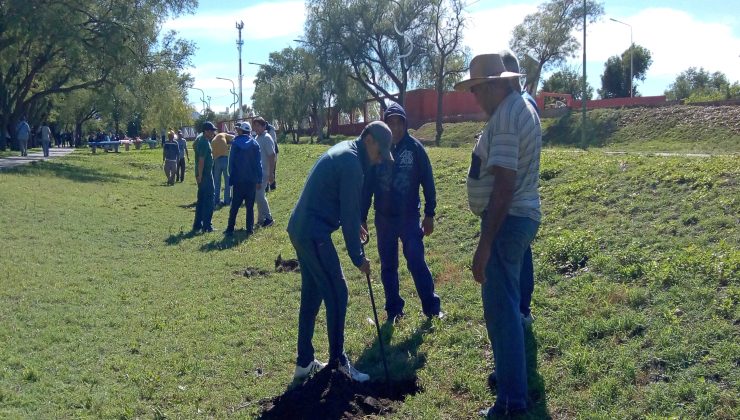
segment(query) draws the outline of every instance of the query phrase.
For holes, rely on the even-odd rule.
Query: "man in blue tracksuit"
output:
[[[228,159],[228,170],[230,174],[228,187],[233,186],[233,191],[227,228],[224,232],[225,235],[233,235],[235,223],[239,208],[244,200],[246,207],[246,220],[245,229],[248,235],[253,233],[254,219],[254,207],[256,190],[262,189],[263,182],[260,148],[256,141],[250,136],[251,128],[249,122],[237,122],[236,127],[238,136],[233,140]]]
[[[385,160],[392,161],[390,150],[391,132],[385,123],[377,121],[367,125],[357,140],[338,143],[321,156],[308,175],[305,186],[291,215],[287,230],[300,264],[302,278],[296,366],[294,380],[303,380],[326,365],[315,359],[312,341],[316,317],[323,300],[326,310],[329,350],[329,363],[356,381],[365,382],[370,377],[352,367],[344,351],[344,327],[348,297],[348,291],[337,253],[330,235],[341,226],[347,251],[354,265],[366,274],[370,275],[370,264],[363,251],[360,238],[366,231],[361,232],[361,219],[360,202],[364,177],[371,167]]]
[[[381,276],[384,287],[386,302],[385,307],[389,321],[395,321],[402,317],[405,302],[399,294],[398,259],[398,240],[401,239],[408,269],[411,274],[422,304],[422,310],[427,317],[442,316],[439,296],[435,293],[433,279],[424,257],[423,236],[431,234],[434,228],[434,219],[436,203],[436,195],[432,169],[427,153],[420,142],[408,134],[405,110],[399,105],[393,102],[384,113],[384,120],[392,131],[393,137],[392,151],[395,162],[391,165],[379,165],[367,176],[363,192],[362,210],[364,228],[372,199],[374,195],[375,221],[377,236],[377,243],[381,266]],[[423,221],[420,226],[420,207],[419,190],[422,186],[425,200]]]

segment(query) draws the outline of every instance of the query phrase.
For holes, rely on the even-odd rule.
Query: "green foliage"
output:
[[[665,94],[668,100],[684,100],[688,103],[695,102],[713,101],[740,98],[740,85],[737,81],[731,84],[724,73],[718,71],[711,73],[703,68],[690,67],[690,68],[679,74],[676,79],[665,92]]]
[[[580,45],[573,32],[582,29],[584,12],[589,22],[595,22],[604,12],[603,6],[600,2],[590,0],[585,3],[585,11],[583,2],[570,0],[551,0],[538,6],[538,11],[525,17],[524,21],[513,29],[512,36],[509,44],[511,49],[520,57],[520,61],[528,76],[526,86],[527,91],[533,95],[537,90],[541,73],[559,65],[569,58],[574,56]],[[528,55],[533,60],[524,60]]]
[[[652,63],[652,59],[650,51],[639,45],[633,45],[621,54],[621,56],[612,56],[606,62],[604,72],[601,77],[601,87],[598,91],[599,95],[602,99],[611,98],[630,97],[630,89],[632,89],[632,96],[640,96],[637,87],[634,82],[636,80],[644,81],[647,71]]]
[[[566,93],[572,95],[573,99],[580,100],[583,96],[583,76],[578,73],[577,69],[568,67],[563,67],[562,69],[552,74],[548,79],[543,82],[540,92]],[[586,94],[586,99],[589,100],[593,98],[593,87],[587,83]]]

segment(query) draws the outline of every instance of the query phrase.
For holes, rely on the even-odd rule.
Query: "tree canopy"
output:
[[[192,11],[197,4],[197,0],[140,0],[136,2],[103,2],[95,0],[75,0],[62,2],[54,0],[7,0],[0,9],[0,122],[4,132],[24,114],[37,119],[47,118],[51,103],[66,94],[85,89],[103,89],[131,79],[131,75],[166,67],[181,69],[192,53],[192,45],[177,39],[174,33],[166,36],[159,43],[160,22],[169,17]],[[5,147],[5,134],[0,139],[0,149]]]
[[[636,80],[644,81],[647,71],[652,63],[651,52],[643,47],[638,45],[634,45],[623,52],[621,56],[612,56],[606,61],[604,72],[601,77],[601,87],[598,91],[601,98],[609,98],[630,97],[630,89],[632,89],[632,96],[640,96],[637,84],[633,83]],[[631,69],[631,59],[632,61],[632,81],[630,81]]]
[[[530,94],[534,94],[537,90],[541,73],[561,64],[568,58],[575,57],[576,51],[580,48],[580,44],[573,32],[583,29],[584,6],[582,0],[551,0],[538,6],[538,11],[525,17],[524,21],[514,28],[509,47],[516,53],[529,76],[525,87]],[[587,0],[585,10],[588,21],[593,22],[604,14],[603,4],[592,0]],[[533,60],[524,60],[528,55]]]
[[[703,68],[690,67],[690,68],[680,73],[675,80],[664,93],[668,100],[685,100],[688,102],[693,102],[710,101],[740,98],[740,84],[736,81],[731,84],[725,74],[718,71],[711,73]]]
[[[581,100],[583,96],[583,77],[577,69],[566,66],[557,71],[544,81],[542,85],[541,91],[545,92],[562,93],[566,93],[572,95],[573,99],[577,100]],[[593,95],[593,87],[587,84],[586,95],[586,100],[592,99]]]

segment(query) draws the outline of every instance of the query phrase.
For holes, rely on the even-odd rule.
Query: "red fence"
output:
[[[437,94],[435,90],[427,89],[419,89],[407,92],[404,107],[406,111],[409,128],[417,129],[426,123],[436,121],[437,101]],[[488,120],[485,113],[481,111],[475,99],[474,95],[468,92],[445,92],[443,98],[443,122],[482,121]],[[616,98],[612,99],[592,100],[586,102],[586,109],[631,107],[638,106],[658,106],[669,105],[674,102],[667,102],[665,96],[652,96],[650,97]],[[581,109],[581,101],[573,100],[569,94],[542,92],[535,98],[541,110],[545,111],[545,97],[551,97],[563,99],[564,109]],[[338,115],[334,114],[331,127],[332,133],[351,135],[358,135],[366,124],[354,121],[340,125],[338,121]],[[366,109],[362,114],[367,115]]]

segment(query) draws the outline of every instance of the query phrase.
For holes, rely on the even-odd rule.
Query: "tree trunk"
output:
[[[443,72],[439,72],[442,76],[438,76],[436,83],[437,99],[436,126],[435,146],[440,146],[441,142],[441,138],[443,133],[443,126],[442,122],[443,116],[443,94],[444,96],[443,87]]]

